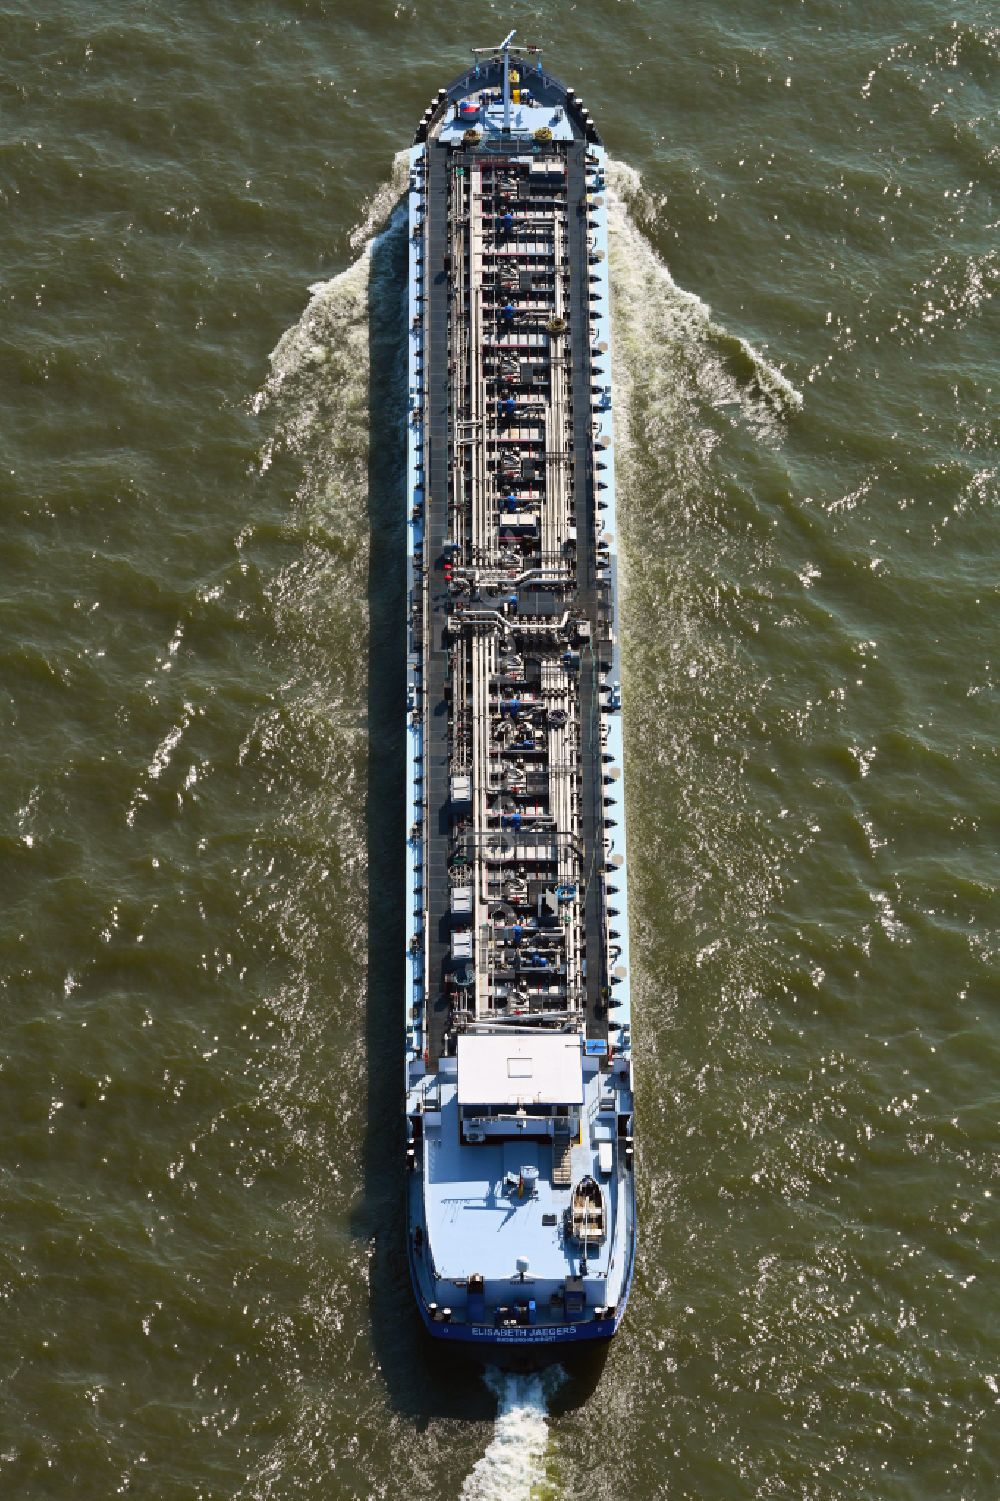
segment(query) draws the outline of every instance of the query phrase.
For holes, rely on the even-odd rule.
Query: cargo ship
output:
[[[408,1258],[417,1305],[430,1336],[496,1353],[530,1345],[536,1355],[611,1338],[621,1323],[633,1278],[636,1244],[630,967],[623,759],[605,150],[584,100],[544,71],[538,49],[513,46],[513,32],[496,48],[474,49],[470,69],[435,96],[419,123],[409,159],[408,212],[407,608],[407,941],[405,1078]]]

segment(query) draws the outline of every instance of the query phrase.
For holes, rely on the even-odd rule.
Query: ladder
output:
[[[571,1163],[572,1140],[569,1123],[556,1121],[553,1138],[553,1152],[552,1183],[553,1187],[562,1187],[569,1186],[572,1180]]]

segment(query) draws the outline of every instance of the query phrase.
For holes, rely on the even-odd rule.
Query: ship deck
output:
[[[425,646],[428,1013],[427,1044],[431,1068],[441,1056],[452,1018],[447,992],[451,930],[449,860],[455,837],[450,782],[455,766],[451,652],[454,591],[445,572],[454,528],[453,485],[455,458],[450,409],[454,327],[472,318],[471,297],[459,311],[452,272],[457,258],[450,209],[456,178],[477,168],[473,154],[430,142],[427,175],[426,376],[427,490],[425,512],[429,632]],[[580,749],[578,798],[569,832],[581,850],[581,922],[587,963],[580,994],[588,1035],[607,1037],[607,968],[602,940],[603,872],[600,719],[601,680],[611,666],[611,625],[607,586],[598,577],[597,508],[577,503],[574,512],[575,559],[565,587],[545,602],[571,609],[576,619],[588,622],[593,649],[581,653],[574,696]],[[576,139],[565,148],[565,249],[561,258],[567,282],[565,356],[568,389],[563,431],[553,433],[565,460],[567,489],[574,497],[593,496],[595,476],[592,438],[588,220],[586,212],[569,212],[569,204],[586,204],[587,142]],[[550,356],[541,314],[553,311],[542,303],[536,321],[516,338],[498,330],[493,348],[519,358],[536,350]],[[515,234],[503,243],[502,254],[513,266],[536,268],[555,255],[539,253],[536,240]],[[497,421],[491,438],[495,449],[536,451],[531,435],[545,422],[507,432]],[[503,589],[518,596],[517,614],[537,606],[537,590],[527,583]],[[488,606],[501,591],[482,591]],[[480,552],[489,560],[485,539],[479,540]],[[542,464],[552,470],[542,444]],[[465,420],[483,422],[482,412]]]
[[[546,1285],[546,1290],[580,1271],[580,1250],[563,1235],[564,1217],[570,1203],[572,1185],[588,1174],[607,1187],[599,1171],[598,1143],[614,1141],[615,1127],[613,1112],[598,1118],[596,1087],[587,1102],[588,1124],[585,1141],[572,1145],[571,1183],[560,1187],[553,1183],[553,1140],[507,1140],[466,1147],[460,1140],[455,1084],[444,1080],[441,1087],[441,1124],[425,1130],[426,1153],[425,1204],[428,1243],[438,1277],[451,1281],[477,1271],[490,1282],[518,1282],[517,1259],[528,1262],[528,1281],[521,1286]],[[615,1185],[609,1208],[610,1232],[601,1245],[589,1248],[587,1276],[592,1279],[607,1281],[617,1242],[615,1226],[623,1211],[623,1184]],[[527,1166],[538,1168],[537,1189],[530,1197],[519,1197],[513,1183]]]

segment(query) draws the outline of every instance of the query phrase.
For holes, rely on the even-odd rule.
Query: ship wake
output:
[[[399,369],[406,354],[401,275],[406,250],[406,153],[400,154],[390,179],[374,194],[351,241],[358,258],[340,274],[311,288],[309,304],[273,350],[269,375],[252,402],[266,432],[258,467],[287,509],[281,513],[291,556],[269,587],[275,630],[290,659],[283,712],[266,709],[253,738],[277,763],[273,793],[284,803],[303,878],[287,882],[277,902],[291,978],[267,1004],[282,1044],[261,1058],[262,1093],[300,1158],[300,1198],[288,1204],[312,1309],[308,1344],[321,1360],[342,1341],[341,1319],[366,1271],[366,1252],[356,1246],[332,1267],[325,1229],[356,1191],[340,1161],[343,1139],[360,1143],[365,1127],[360,1111],[348,1111],[337,1121],[336,1145],[315,1140],[315,1112],[328,1087],[318,1035],[364,1038],[367,967],[363,936],[369,868],[363,805],[367,787],[365,689],[370,654],[368,592],[373,550],[379,573],[402,540],[405,509],[395,493],[372,508],[370,452],[400,449],[406,390],[372,388],[372,308],[388,310],[376,318],[376,365]],[[708,454],[720,437],[711,412],[766,442],[778,442],[802,399],[780,370],[715,322],[707,305],[675,283],[640,224],[647,221],[639,178],[628,167],[609,165],[616,436],[625,563],[630,533],[645,522],[663,528],[692,512],[692,547],[703,531]],[[498,1403],[493,1438],[462,1484],[462,1498],[538,1498],[556,1494],[549,1405],[563,1375],[516,1375],[492,1370],[486,1377]],[[291,1409],[287,1430],[249,1476],[241,1494],[262,1500],[283,1493],[291,1475],[317,1486],[334,1481],[335,1459],[311,1439],[325,1424],[321,1383],[304,1376],[302,1343],[277,1319],[267,1337],[276,1349]],[[319,942],[331,901],[348,917],[350,982],[336,1001],[327,997]],[[374,1387],[359,1408],[359,1421],[373,1432],[394,1421],[383,1394]],[[271,875],[266,868],[247,873],[247,930],[257,921],[250,897]],[[654,760],[660,736],[633,715],[632,734],[647,738]],[[339,769],[336,777],[313,778],[300,768],[315,761]],[[335,892],[330,892],[330,828],[336,829]],[[690,650],[704,664],[708,649],[701,639]],[[675,495],[670,507],[658,497],[669,488]],[[681,620],[671,639],[688,635]]]
[[[706,301],[676,283],[642,226],[653,228],[661,214],[636,171],[625,163],[608,159],[610,264],[616,373],[623,372],[631,385],[642,383],[645,374],[656,371],[659,398],[692,404],[701,404],[741,420],[756,438],[775,445],[782,439],[787,419],[803,407],[803,396],[778,365],[765,358],[750,342],[719,324]],[[669,394],[664,388],[663,375],[669,377]]]
[[[484,1378],[497,1397],[498,1407],[493,1438],[483,1457],[475,1464],[460,1492],[461,1501],[540,1501],[544,1496],[556,1494],[550,1475],[549,1432],[548,1419],[550,1399],[566,1378],[559,1366],[538,1374],[517,1374],[490,1368]]]

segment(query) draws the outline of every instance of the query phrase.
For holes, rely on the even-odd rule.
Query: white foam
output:
[[[407,188],[409,168],[409,150],[402,150],[394,156],[392,172],[388,181],[376,190],[367,204],[363,218],[349,236],[351,246],[356,251],[374,239],[389,218],[395,206],[402,197]]]
[[[498,1397],[498,1409],[493,1439],[482,1458],[477,1462],[466,1479],[460,1494],[462,1501],[529,1501],[538,1496],[547,1479],[546,1459],[548,1448],[548,1401],[566,1377],[557,1366],[541,1374],[515,1374],[490,1368],[485,1374],[486,1382]]]
[[[178,722],[170,728],[158,745],[146,770],[147,786],[139,784],[126,811],[126,823],[133,827],[138,808],[149,800],[148,783],[158,781],[171,764],[172,755],[191,723],[196,711],[191,703],[185,702],[183,706],[183,712]]]
[[[400,200],[401,188],[395,171],[391,182],[378,192],[361,229],[380,223],[384,228],[366,240],[356,261],[332,278],[309,287],[310,300],[298,323],[284,334],[270,355],[271,373],[250,403],[255,414],[280,405],[278,432],[263,443],[259,461],[260,473],[266,473],[279,449],[313,454],[313,480],[319,481],[326,462],[332,475],[331,448],[347,449],[357,463],[366,459],[367,435],[354,430],[367,424],[366,403],[369,373],[369,298],[373,252],[382,238],[402,228],[406,209]],[[363,502],[364,484],[351,485]]]
[[[19,809],[17,814],[20,836],[23,843],[29,848],[33,848],[35,835],[28,826],[29,820],[33,819],[38,810],[41,791],[39,786],[33,787],[25,805]]]
[[[173,751],[181,739],[189,723],[193,710],[190,704],[184,703],[184,714],[179,722],[170,729],[159,744],[147,769],[147,774],[151,780],[158,780],[170,763]]]
[[[681,399],[680,381],[694,387],[690,392],[721,410],[734,405],[759,436],[780,438],[783,419],[803,406],[803,397],[782,370],[741,337],[728,331],[713,319],[710,307],[700,297],[679,286],[637,222],[637,217],[655,219],[663,206],[649,195],[634,169],[610,158],[608,164],[610,253],[616,357],[623,344],[628,376],[641,380],[643,362],[650,365],[669,359],[678,383],[675,395]],[[731,368],[736,355],[748,374],[739,379]]]
[[[316,431],[320,403],[339,386],[342,411],[346,416],[365,392],[368,372],[368,298],[372,253],[382,234],[391,232],[399,224],[408,171],[408,152],[397,153],[389,180],[375,191],[360,222],[348,237],[359,257],[339,274],[309,287],[310,300],[298,323],[284,334],[270,355],[271,374],[250,403],[255,415],[272,406],[291,383],[302,379],[304,386],[295,390],[294,409],[283,407],[279,443],[298,451]],[[275,442],[269,439],[262,451],[259,468],[265,473],[274,458]]]
[[[335,277],[309,287],[310,300],[298,323],[284,334],[270,356],[271,374],[251,401],[255,414],[274,404],[288,384],[309,371],[327,363],[327,354],[335,349],[349,357],[347,363],[360,387],[367,375],[367,295],[372,242],[368,243],[358,260]],[[284,410],[280,439],[287,448],[299,449],[309,433],[315,430],[317,406],[327,386],[327,380],[316,380],[310,389],[297,390],[297,411]],[[268,442],[261,459],[262,473],[270,464],[275,444]],[[323,361],[317,360],[316,349],[323,352]]]

